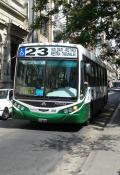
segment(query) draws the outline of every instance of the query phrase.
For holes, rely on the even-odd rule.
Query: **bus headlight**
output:
[[[29,109],[23,106],[24,105],[18,104],[18,103],[14,101],[13,104],[16,108],[19,108],[17,109],[24,111],[22,110],[27,110]]]
[[[67,109],[69,110],[69,113],[73,112],[73,109],[71,108]]]
[[[22,106],[21,109],[22,110],[26,109]]]
[[[17,102],[13,102],[13,105],[16,106],[17,106]]]
[[[75,111],[79,108],[77,106],[73,106],[73,110]]]
[[[64,113],[67,114],[69,112],[68,109],[64,109]]]
[[[17,108],[20,109],[21,107],[20,103],[19,105],[18,103]]]

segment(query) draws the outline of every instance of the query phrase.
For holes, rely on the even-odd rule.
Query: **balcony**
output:
[[[18,0],[10,0],[12,1],[6,0],[1,0],[0,3],[0,5],[1,9],[5,11],[5,12],[9,12],[9,14],[11,14],[21,19],[22,20],[24,20],[26,16],[24,6],[24,2],[26,1],[23,1],[23,0],[19,2]]]

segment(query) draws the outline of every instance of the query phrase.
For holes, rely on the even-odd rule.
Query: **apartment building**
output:
[[[13,82],[14,73],[15,61],[16,54],[19,43],[23,42],[23,41],[26,36],[28,32],[27,12],[27,0],[0,0],[0,88],[3,87],[8,87],[12,86]]]
[[[26,38],[28,42],[42,42],[40,43],[52,42],[53,40],[53,27],[52,18],[54,17],[50,16],[48,21],[42,21],[42,22],[39,28],[34,30],[30,32],[27,38]],[[38,12],[33,11],[33,7],[35,4],[35,0],[28,0],[29,4],[28,17],[29,20],[28,21],[29,28],[34,21],[37,15],[38,16],[39,16],[41,12],[41,15],[45,16],[47,15],[47,11],[51,9],[52,9],[52,8],[54,4],[53,0],[49,0],[45,7],[45,10],[41,11],[43,12],[38,11]]]
[[[19,44],[23,42],[41,42],[43,43],[48,42],[52,42],[53,40],[53,28],[52,17],[51,15],[48,22],[43,22],[39,29],[32,31],[31,26],[32,22],[33,24],[35,17],[40,14],[36,14],[33,10],[33,6],[35,5],[35,0],[0,0],[0,88],[3,87],[9,87],[13,85],[14,75],[14,71],[16,59],[15,60],[16,56],[17,49]],[[54,6],[53,0],[49,0],[48,5],[47,3],[46,8],[41,14],[46,15],[46,11]]]

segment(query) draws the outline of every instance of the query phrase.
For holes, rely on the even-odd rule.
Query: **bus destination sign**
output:
[[[60,46],[62,47],[58,46],[57,47],[51,46],[50,47],[46,46],[48,47],[20,47],[18,51],[18,57],[56,57],[71,58],[77,58],[78,54],[77,56],[77,48],[75,47],[68,47],[62,46],[64,47]]]

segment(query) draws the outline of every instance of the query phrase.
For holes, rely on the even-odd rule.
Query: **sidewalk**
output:
[[[76,175],[120,175],[120,105],[119,105],[114,114],[112,118],[104,129],[102,134],[98,141],[96,143],[93,149],[93,150],[88,157],[86,161],[82,167],[81,171]]]

